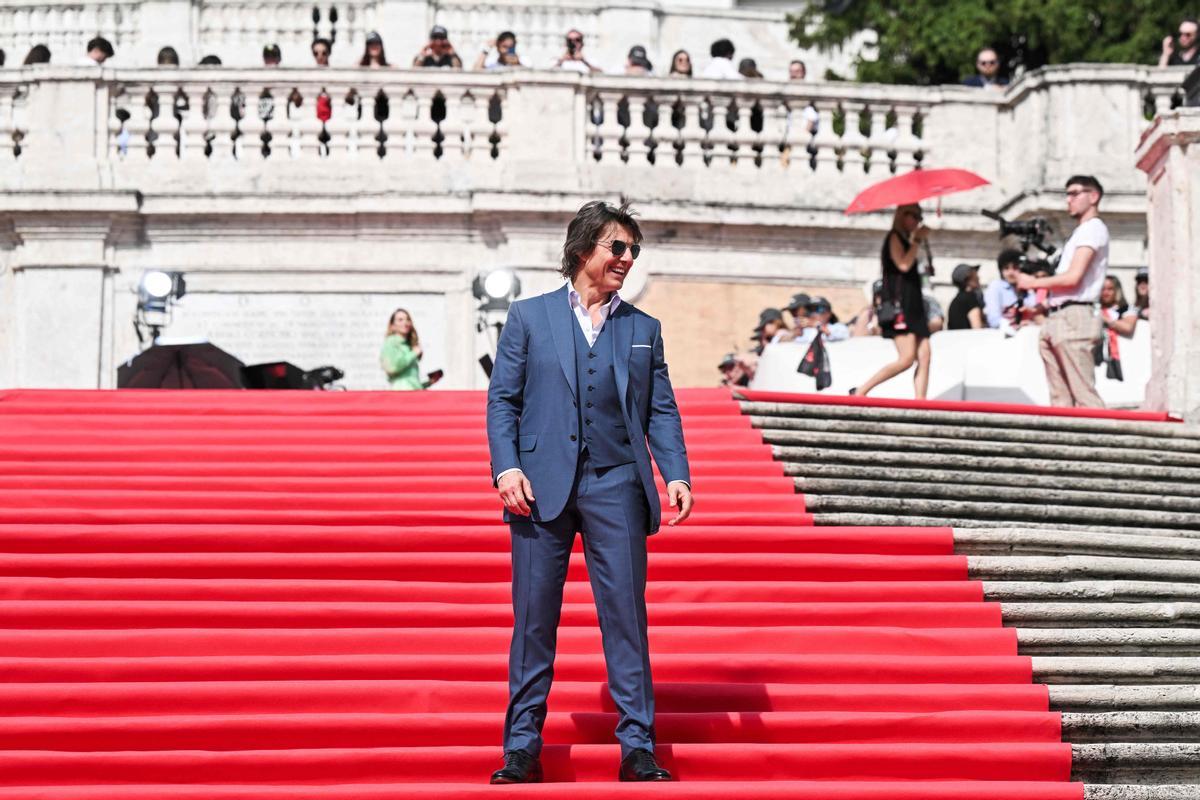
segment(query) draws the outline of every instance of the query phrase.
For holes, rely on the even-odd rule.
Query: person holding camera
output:
[[[503,31],[491,42],[484,46],[474,65],[475,70],[490,70],[522,66],[516,51],[517,37],[512,31]]]
[[[1051,406],[1103,408],[1104,404],[1096,390],[1093,351],[1094,346],[1101,337],[1102,327],[1096,309],[1104,282],[1109,256],[1109,231],[1099,216],[1098,208],[1104,189],[1093,175],[1075,175],[1068,179],[1066,189],[1068,213],[1079,222],[1063,249],[1060,265],[1066,265],[1066,270],[1057,274],[1039,278],[1024,273],[1018,276],[1017,288],[1023,291],[1048,289],[1046,319],[1041,331],[1039,345],[1046,372]]]
[[[441,68],[462,69],[462,62],[448,38],[448,32],[446,28],[440,25],[434,25],[430,32],[428,41],[424,48],[414,57],[413,67],[422,68]]]
[[[584,55],[584,36],[580,31],[573,29],[567,32],[565,42],[565,51],[554,63],[555,68],[574,71],[584,74],[598,73],[602,70],[589,62]]]
[[[1200,65],[1200,22],[1190,18],[1181,21],[1178,30],[1178,46],[1174,37],[1167,35],[1162,42],[1162,49],[1158,65],[1159,67],[1178,66],[1195,66]]]
[[[923,223],[923,214],[918,204],[897,207],[891,228],[884,240],[881,253],[883,289],[881,303],[877,313],[882,336],[893,340],[897,350],[897,360],[885,366],[861,386],[850,390],[850,394],[864,396],[876,386],[916,365],[914,383],[916,399],[925,399],[928,388],[931,357],[930,336],[918,264],[922,246],[927,244],[930,231]]]

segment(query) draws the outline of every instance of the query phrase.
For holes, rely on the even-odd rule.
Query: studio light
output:
[[[148,270],[142,274],[137,287],[138,302],[134,320],[134,327],[140,343],[146,344],[145,332],[149,331],[149,339],[152,344],[158,339],[161,332],[170,322],[172,304],[186,294],[186,283],[182,272],[171,272],[159,270]]]
[[[479,311],[506,311],[521,292],[520,280],[512,269],[505,268],[496,268],[476,275],[472,288],[474,297],[481,302]]]

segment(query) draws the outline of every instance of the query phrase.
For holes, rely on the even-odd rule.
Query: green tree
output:
[[[1157,63],[1163,37],[1176,31],[1179,21],[1194,14],[1194,3],[1177,0],[902,0],[828,0],[813,3],[789,18],[792,38],[801,46],[827,50],[846,44],[862,32],[873,31],[878,42],[855,59],[855,79],[871,82],[918,84],[956,83],[974,73],[974,59],[979,47],[995,47],[1008,75],[1046,65],[1076,62]]]

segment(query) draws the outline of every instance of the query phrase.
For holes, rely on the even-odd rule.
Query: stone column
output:
[[[1166,410],[1192,423],[1200,423],[1200,254],[1200,140],[1200,109],[1183,109],[1160,115],[1143,137],[1136,154],[1137,166],[1148,175],[1152,352],[1152,374],[1147,389],[1145,407],[1152,410]]]

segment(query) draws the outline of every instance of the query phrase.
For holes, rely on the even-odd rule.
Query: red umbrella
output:
[[[845,211],[846,215],[873,211],[906,204],[916,203],[923,200],[987,185],[990,182],[971,172],[960,169],[921,169],[893,177],[871,186],[859,193]]]

